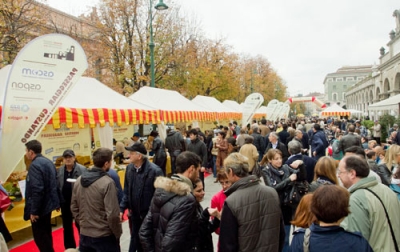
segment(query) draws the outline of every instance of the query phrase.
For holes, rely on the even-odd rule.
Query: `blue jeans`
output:
[[[218,177],[217,176],[216,162],[217,156],[215,155],[213,155],[212,158],[213,175],[214,178]]]
[[[289,250],[289,243],[290,231],[291,225],[286,225],[284,226],[285,230],[285,237],[284,244],[282,252],[288,252]]]
[[[105,237],[92,238],[92,237],[85,236],[81,234],[80,236],[80,240],[79,251],[82,252],[119,252],[120,250],[119,242],[114,235],[109,236]]]

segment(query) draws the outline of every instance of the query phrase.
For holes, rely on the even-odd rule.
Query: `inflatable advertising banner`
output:
[[[251,120],[253,117],[257,109],[261,106],[264,101],[264,100],[263,96],[259,93],[253,93],[246,97],[243,107],[242,120],[242,125],[244,126],[251,122]]]
[[[1,162],[0,171],[0,180],[5,181],[23,156],[25,152],[25,143],[37,138],[40,134],[43,128],[51,118],[58,106],[81,76],[88,66],[86,56],[82,48],[79,43],[66,35],[58,34],[48,34],[37,38],[28,43],[18,54],[13,64],[7,80],[0,131],[0,158]]]

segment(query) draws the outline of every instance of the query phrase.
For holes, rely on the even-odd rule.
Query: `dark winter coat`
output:
[[[351,252],[355,251],[364,252],[371,252],[373,251],[368,242],[360,233],[354,233],[345,231],[342,227],[338,226],[322,227],[313,223],[310,228],[311,234],[309,241],[309,251],[312,252],[322,251],[327,252]],[[294,252],[303,251],[303,243],[304,239],[305,229],[300,229],[294,232],[294,236],[291,244],[290,251]]]
[[[29,220],[31,214],[34,215],[43,216],[50,213],[54,210],[60,207],[60,192],[57,185],[56,173],[56,169],[53,163],[48,159],[41,154],[37,154],[35,158],[33,159],[28,172],[26,179],[26,184],[25,199],[26,197],[24,212],[24,220]]]
[[[278,149],[282,152],[282,156],[283,162],[284,164],[288,159],[290,155],[287,148],[285,144],[281,143],[278,139],[278,143],[276,149]],[[265,154],[267,153],[269,149],[273,148],[272,143],[270,142],[268,142],[268,144],[265,150]]]
[[[120,211],[123,212],[128,208],[131,212],[133,218],[143,219],[146,215],[149,209],[150,204],[155,190],[154,186],[154,182],[156,178],[163,175],[161,169],[156,165],[152,163],[146,158],[142,165],[141,169],[137,172],[133,164],[129,164],[126,169],[125,177],[124,190],[124,194],[122,200],[120,204]],[[134,186],[135,177],[141,176],[140,184]]]
[[[296,161],[297,160],[301,160],[304,162],[304,166],[306,171],[306,180],[310,183],[313,181],[314,177],[314,169],[316,164],[316,160],[306,155],[297,154],[299,155],[294,155],[289,158],[285,163],[285,164],[289,165]],[[303,180],[298,177],[297,181],[298,180]]]
[[[75,162],[72,175],[71,177],[72,179],[76,179],[80,176],[87,171],[87,168],[84,166],[76,162]],[[62,191],[64,184],[65,178],[64,180],[65,166],[66,165],[62,165],[57,171],[57,179],[60,192],[62,192]],[[61,196],[61,201],[64,205],[64,198],[63,200]],[[72,189],[73,185],[71,188],[71,195],[72,193]],[[62,194],[61,195],[62,197]]]
[[[339,151],[343,151],[344,154],[345,152],[345,150],[350,147],[355,146],[357,146],[361,147],[362,146],[361,141],[361,137],[351,132],[344,136],[343,136],[339,143]]]
[[[291,181],[289,177],[292,173],[297,173],[297,171],[292,169],[288,165],[284,165],[279,169],[274,168],[269,164],[262,169],[263,178],[266,185],[272,187],[277,191],[280,201],[281,208],[284,221],[285,225],[289,225],[292,217],[292,208],[283,204],[284,200],[285,194],[290,192],[292,185]]]
[[[158,177],[154,184],[156,189],[151,206],[143,222],[139,232],[140,239],[143,249],[148,252],[189,251],[193,251],[195,244],[198,230],[196,225],[197,221],[196,202],[195,198],[191,193],[191,189],[189,185],[183,182],[164,177]]]
[[[225,193],[228,197],[225,201],[221,219],[220,237],[219,244],[220,251],[228,252],[233,251],[275,252],[281,251],[285,235],[284,230],[278,196],[275,190],[260,184],[260,180],[255,175],[251,175],[240,179],[233,184]]]
[[[386,164],[382,163],[377,166],[377,173],[380,177],[382,182],[382,184],[389,186],[391,182],[392,173],[391,172],[388,168]]]
[[[181,152],[185,151],[185,143],[183,137],[181,133],[177,131],[170,131],[167,135],[167,136],[165,140],[165,146],[168,150],[171,156],[178,156]]]
[[[260,133],[256,132],[252,132],[254,133],[250,135],[253,137],[253,143],[256,147],[258,151],[259,152],[264,153],[265,151],[265,140],[263,136]]]
[[[202,167],[207,167],[207,148],[204,142],[199,140],[197,137],[195,140],[191,141],[190,142],[188,145],[187,151],[190,151],[196,153],[202,160]]]
[[[220,220],[216,218],[212,220],[210,220],[210,215],[208,211],[208,208],[204,209],[202,207],[198,202],[196,211],[197,215],[197,223],[198,233],[196,241],[195,246],[197,249],[197,251],[204,252],[213,252],[214,250],[212,235],[213,232],[220,227]]]

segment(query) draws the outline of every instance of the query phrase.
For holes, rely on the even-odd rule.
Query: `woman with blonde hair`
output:
[[[389,186],[392,178],[392,173],[396,172],[398,164],[400,163],[400,146],[398,145],[391,145],[389,149],[388,149],[384,159],[382,163],[378,165],[378,167],[377,174],[381,177],[382,183],[388,186]]]
[[[314,178],[313,182],[309,185],[309,192],[312,192],[322,185],[338,185],[339,183],[337,176],[337,163],[333,158],[326,156],[325,157],[321,157],[316,164],[315,168],[314,169]]]

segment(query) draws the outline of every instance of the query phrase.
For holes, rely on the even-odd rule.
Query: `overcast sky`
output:
[[[172,7],[175,3],[181,5],[184,12],[197,18],[207,37],[215,39],[223,37],[229,45],[233,46],[235,52],[254,56],[261,55],[268,59],[272,66],[285,81],[291,96],[301,94],[305,95],[312,91],[323,92],[323,81],[326,74],[334,72],[343,65],[360,65],[379,64],[379,49],[383,46],[387,49],[386,45],[389,41],[389,32],[395,28],[395,19],[392,15],[395,9],[400,9],[400,0],[246,0],[163,0],[166,4]],[[76,15],[88,10],[90,6],[96,4],[97,0],[71,0],[67,1],[53,0],[47,0],[51,6],[70,13]]]

